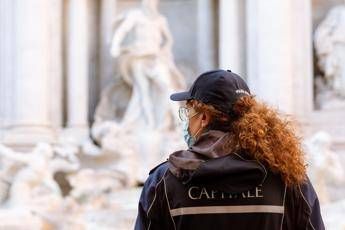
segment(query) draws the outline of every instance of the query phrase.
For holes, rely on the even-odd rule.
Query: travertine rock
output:
[[[324,74],[323,78],[324,86],[320,86],[321,80],[317,79],[316,89],[318,94],[317,101],[321,106],[321,108],[333,108],[338,107],[345,108],[345,64],[345,4],[341,4],[331,9],[326,18],[320,23],[315,32],[315,37],[314,39],[316,54],[318,58],[318,65]]]

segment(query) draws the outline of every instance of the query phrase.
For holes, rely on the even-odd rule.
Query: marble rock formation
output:
[[[345,30],[345,4],[341,4],[331,9],[326,18],[320,23],[315,32],[314,43],[319,67],[323,73],[324,76],[318,76],[315,83],[317,94],[317,104],[322,108],[334,108],[338,107],[345,108]]]
[[[310,139],[306,141],[308,166],[308,174],[318,195],[319,199],[322,204],[328,203],[332,201],[330,197],[329,186],[333,184],[334,185],[342,185],[345,181],[345,171],[343,166],[337,153],[333,152],[331,148],[332,141],[331,137],[328,133],[320,131],[313,135]]]

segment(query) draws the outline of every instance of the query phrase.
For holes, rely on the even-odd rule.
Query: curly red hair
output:
[[[237,151],[244,151],[260,162],[269,167],[272,172],[279,173],[285,183],[289,186],[299,184],[305,181],[306,177],[306,166],[304,157],[304,153],[302,149],[300,139],[296,136],[293,124],[286,118],[281,117],[278,112],[265,104],[255,100],[253,96],[244,96],[238,100],[233,106],[233,111],[231,116],[225,114],[217,110],[211,105],[204,104],[198,101],[194,100],[189,101],[196,111],[205,111],[209,113],[214,121],[226,127],[231,135],[227,146]]]

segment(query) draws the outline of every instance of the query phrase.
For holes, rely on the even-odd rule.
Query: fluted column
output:
[[[63,0],[49,0],[50,4],[49,6],[50,16],[49,28],[50,44],[50,64],[49,68],[50,84],[50,114],[49,114],[52,125],[54,129],[59,130],[63,127],[63,115],[64,111],[63,104],[63,72],[64,68],[63,61],[63,11]]]
[[[114,58],[111,56],[110,51],[113,33],[114,33],[114,24],[116,17],[116,6],[117,0],[101,0],[100,36],[100,68],[99,70],[101,79],[100,80],[100,88],[103,89],[111,82],[113,81],[115,74],[115,65]]]
[[[1,20],[0,24],[5,24],[1,29],[1,43],[5,42],[8,45],[5,52],[1,51],[1,65],[7,65],[1,73],[1,78],[8,88],[5,89],[6,98],[1,98],[1,101],[7,103],[4,108],[5,114],[3,121],[5,124],[5,133],[3,136],[2,141],[10,145],[17,146],[30,146],[40,141],[54,141],[52,122],[50,115],[51,77],[50,69],[51,65],[50,19],[51,19],[50,11],[51,1],[41,0],[13,0],[15,1],[1,0],[1,11],[5,13],[0,16],[6,18],[6,20]]]
[[[196,47],[197,69],[201,72],[211,69],[216,68],[218,63],[217,62],[217,46],[216,48],[217,40],[217,36],[215,35],[216,29],[216,25],[215,21],[216,17],[215,12],[217,12],[213,10],[216,5],[216,1],[210,0],[197,0],[196,3],[197,16],[196,21],[197,25],[196,30],[197,36],[196,43]]]
[[[0,3],[0,102],[0,140],[2,140],[7,126],[10,125],[11,114],[13,114],[11,103],[11,98],[13,98],[13,84],[11,84],[13,80],[13,69],[14,56],[12,52],[14,45],[14,41],[12,37],[13,36],[14,22],[13,18],[14,16],[12,12],[14,8],[13,1],[11,0],[2,0]]]
[[[305,1],[293,0],[283,0],[279,1],[273,0],[249,0],[246,8],[247,22],[247,68],[249,83],[255,94],[260,98],[288,113],[301,114],[310,112],[312,103],[311,91],[312,93],[311,49],[310,4],[310,0]]]
[[[245,1],[241,0],[219,0],[219,55],[219,67],[223,69],[230,69],[234,72],[238,73],[242,76],[245,76],[245,19],[245,4],[244,6]]]
[[[49,103],[48,99],[49,81],[49,77],[48,72],[50,63],[49,62],[49,16],[47,9],[49,8],[46,0],[31,0],[29,1],[16,1],[16,18],[17,20],[15,25],[16,29],[16,61],[17,66],[15,76],[17,80],[16,85],[16,100],[17,104],[16,113],[16,121],[17,125],[26,125],[49,126]]]
[[[77,141],[84,138],[87,134],[88,122],[88,76],[89,78],[88,69],[88,28],[89,24],[88,17],[88,0],[69,0],[67,5],[68,15],[67,42],[67,127],[69,132],[74,138]]]
[[[291,17],[293,25],[292,28],[293,59],[293,77],[293,87],[295,92],[294,97],[293,110],[294,108],[294,114],[304,118],[308,116],[313,110],[313,69],[312,44],[313,40],[312,35],[312,7],[311,0],[306,0],[302,1],[298,0],[292,0],[293,13],[293,17]]]
[[[248,78],[250,86],[254,92],[258,97],[275,106],[287,112],[292,112],[292,59],[292,49],[291,26],[290,20],[291,14],[290,0],[274,1],[276,0],[252,0],[247,2],[247,54]]]

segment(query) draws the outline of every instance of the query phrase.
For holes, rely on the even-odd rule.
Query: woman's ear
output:
[[[202,113],[201,124],[202,128],[204,128],[208,126],[210,124],[211,120],[211,116],[208,112],[204,112]]]

